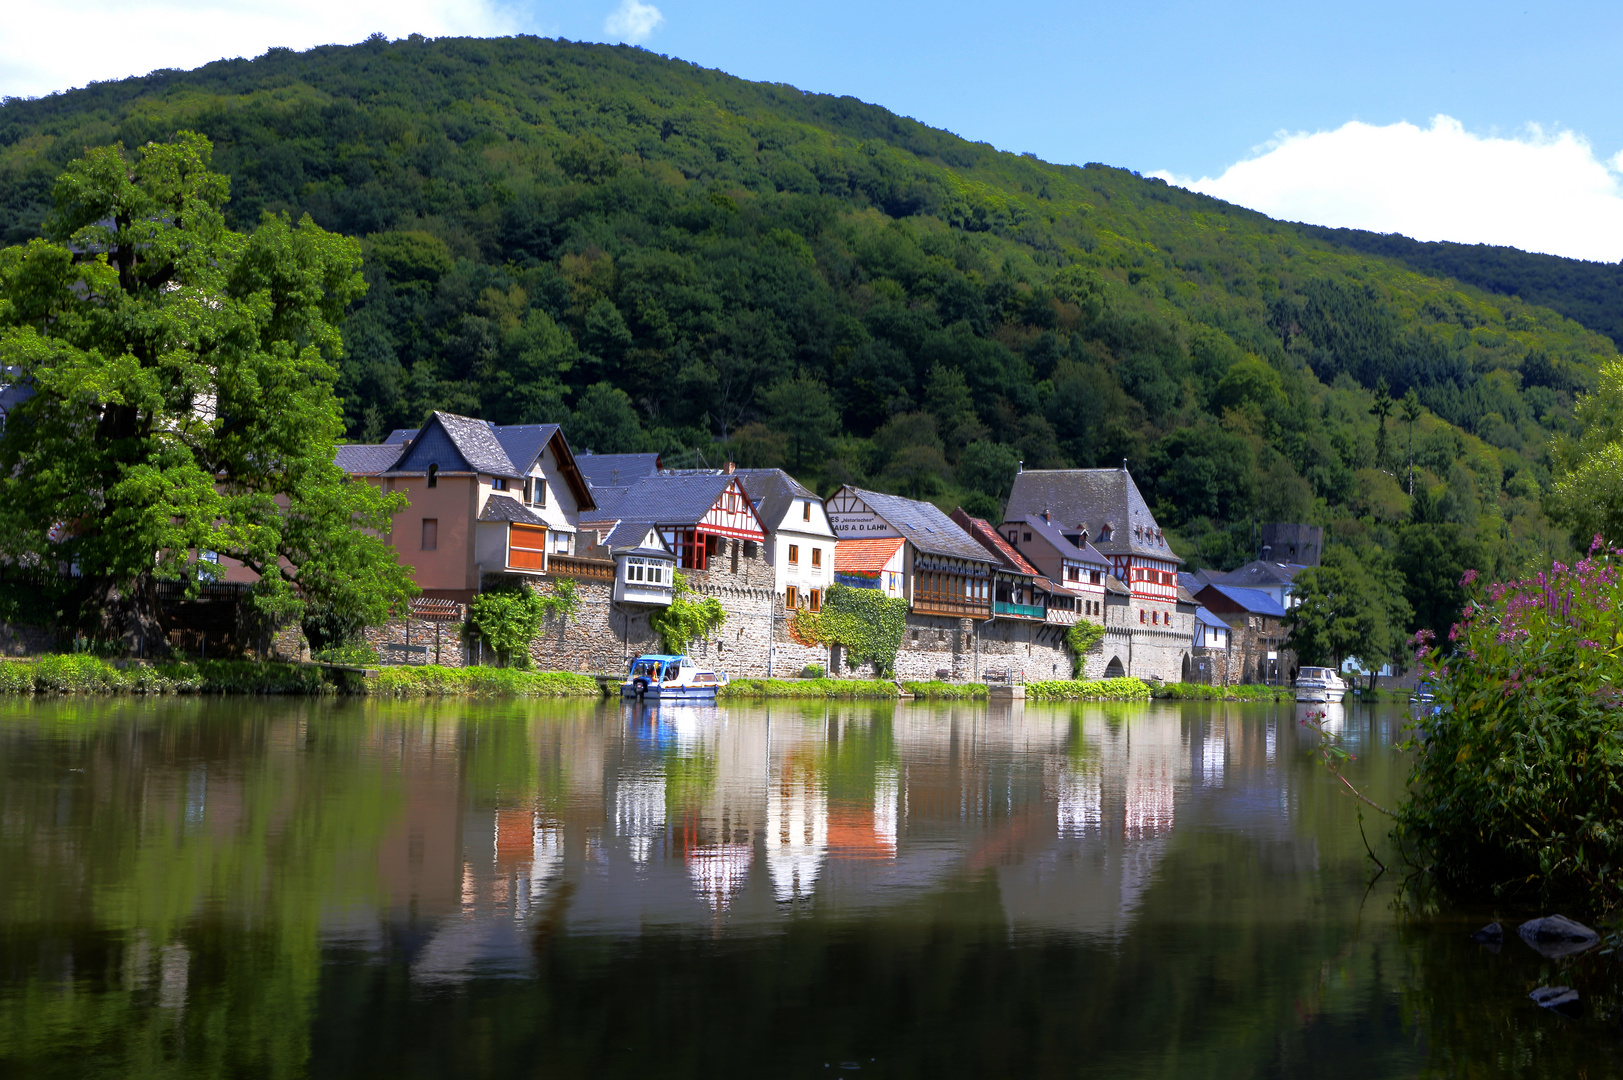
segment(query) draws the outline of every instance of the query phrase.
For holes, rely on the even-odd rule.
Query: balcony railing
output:
[[[547,571],[550,575],[611,581],[615,579],[616,565],[613,561],[589,559],[554,554],[549,557]]]
[[[993,610],[995,614],[1042,620],[1046,617],[1046,608],[1038,605],[1030,605],[996,601],[993,605]]]
[[[919,614],[985,619],[990,617],[992,613],[989,603],[970,603],[937,598],[916,598],[910,607],[913,612]]]

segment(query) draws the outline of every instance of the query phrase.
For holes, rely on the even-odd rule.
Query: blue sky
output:
[[[526,32],[584,40],[625,40],[744,77],[855,96],[999,148],[1068,163],[1099,161],[1161,175],[1282,216],[1403,231],[1429,239],[1485,240],[1594,258],[1623,259],[1623,117],[1615,84],[1623,43],[1623,4],[1518,2],[1321,4],[1182,2],[1099,3],[1003,2],[747,4],[734,0],[602,0],[572,4],[486,0],[284,0],[272,9],[250,0],[46,0],[12,12],[0,49],[0,94],[34,94],[168,66],[190,67],[222,55],[257,55],[270,46],[357,40],[375,28],[389,35]],[[72,50],[40,50],[38,41],[100,35]],[[1532,203],[1566,208],[1550,221]]]

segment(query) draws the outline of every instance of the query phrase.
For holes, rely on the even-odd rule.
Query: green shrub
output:
[[[1589,556],[1570,569],[1557,562],[1549,572],[1481,591],[1470,571],[1461,582],[1469,596],[1448,657],[1429,647],[1430,630],[1417,635],[1424,675],[1432,682],[1437,713],[1419,720],[1413,769],[1395,833],[1443,892],[1465,898],[1560,905],[1600,915],[1623,902],[1623,596],[1616,551]]]
[[[321,663],[347,666],[374,667],[379,664],[379,657],[375,649],[365,643],[357,643],[330,647],[312,654],[312,660]]]
[[[800,677],[804,679],[820,679],[825,677],[825,669],[823,665],[815,664],[808,664],[802,670]]]
[[[40,658],[34,668],[35,689],[40,692],[69,694],[107,692],[123,688],[125,680],[121,671],[100,658],[89,653],[47,655]]]
[[[34,692],[34,663],[26,661],[5,660],[0,662],[0,693],[9,694],[24,694]]]
[[[592,676],[563,672],[539,672],[508,668],[473,667],[452,668],[435,665],[387,667],[365,682],[364,692],[370,695],[387,697],[468,696],[554,697],[597,696],[599,692],[596,680]]]
[[[902,689],[917,698],[948,699],[966,700],[988,698],[989,692],[987,685],[980,683],[951,683],[938,680],[907,682],[902,683]]]
[[[1245,684],[1232,686],[1185,683],[1163,683],[1152,685],[1151,693],[1154,698],[1173,700],[1271,701],[1294,700],[1293,688]]]
[[[832,679],[735,679],[718,691],[718,698],[823,698],[894,699],[899,695],[896,685],[886,680]]]
[[[1152,693],[1148,684],[1137,678],[1115,678],[1098,680],[1045,680],[1026,684],[1026,698],[1040,700],[1148,700]]]

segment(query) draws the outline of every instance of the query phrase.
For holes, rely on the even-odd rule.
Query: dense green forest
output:
[[[1567,548],[1569,536],[1544,516],[1551,433],[1571,429],[1573,402],[1616,352],[1612,341],[1549,308],[1423,274],[1300,228],[1106,165],[1059,166],[966,141],[857,101],[744,81],[640,50],[537,39],[412,39],[220,62],[0,106],[0,237],[13,244],[40,232],[54,177],[89,145],[153,141],[190,128],[214,140],[214,166],[234,180],[228,214],[240,229],[267,212],[309,213],[321,226],[364,238],[369,293],[347,316],[341,388],[351,437],[371,440],[438,407],[505,421],[562,420],[574,445],[602,452],[659,449],[672,462],[782,464],[823,490],[850,479],[995,516],[1016,467],[1117,464],[1125,457],[1190,565],[1233,566],[1251,557],[1258,521],[1315,520],[1378,567],[1403,573],[1418,621],[1445,627],[1460,570],[1501,573]]]
[[[1349,249],[1394,259],[1423,274],[1450,278],[1498,295],[1518,297],[1530,303],[1547,307],[1623,345],[1623,263],[1604,263],[1532,253],[1509,247],[1445,242],[1421,242],[1396,234],[1383,234],[1360,230],[1302,226],[1307,233]]]

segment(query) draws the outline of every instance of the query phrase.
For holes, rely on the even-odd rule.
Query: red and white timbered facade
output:
[[[677,557],[679,567],[705,571],[723,546],[723,540],[762,543],[766,540],[766,530],[740,481],[735,478],[728,484],[705,514],[690,526],[662,524],[660,530],[665,543]]]

